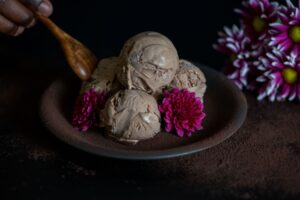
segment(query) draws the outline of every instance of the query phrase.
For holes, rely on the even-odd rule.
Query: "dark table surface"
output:
[[[242,128],[228,140],[208,150],[184,157],[155,161],[132,161],[118,160],[94,156],[75,149],[58,140],[43,126],[38,114],[38,107],[41,94],[53,80],[66,73],[71,74],[58,46],[47,31],[39,25],[18,38],[0,37],[0,184],[0,199],[52,199],[56,198],[81,199],[119,198],[142,199],[172,199],[247,199],[300,199],[300,103],[279,103],[257,102],[254,94],[246,93],[249,106],[247,118]],[[155,30],[163,33],[170,37],[179,50],[180,56],[220,69],[222,59],[211,49],[211,45],[217,38],[216,31],[224,25],[236,22],[232,9],[239,5],[239,1],[218,1],[219,7],[213,4],[217,1],[203,3],[203,9],[195,8],[196,4],[180,4],[166,14],[160,11],[153,17],[145,17],[145,25],[135,24],[131,19],[136,14],[140,15],[151,11],[136,10],[136,2],[123,3],[123,9],[112,13],[115,1],[110,2],[105,9],[93,1],[89,2],[90,11],[82,15],[81,8],[86,4],[84,0],[70,5],[70,1],[55,1],[56,11],[53,18],[63,27],[94,50],[99,57],[116,54],[127,37],[140,31]],[[123,21],[131,21],[130,26],[126,29]],[[167,6],[162,4],[164,10]]]

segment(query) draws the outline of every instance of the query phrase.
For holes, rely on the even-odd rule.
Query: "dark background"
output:
[[[41,94],[54,79],[66,73],[72,74],[57,43],[46,28],[39,24],[19,37],[15,38],[0,35],[0,42],[0,199],[63,199],[108,199],[118,197],[124,199],[268,199],[299,199],[299,168],[300,140],[292,140],[299,129],[299,123],[290,119],[300,119],[300,114],[293,112],[300,107],[295,104],[279,104],[257,103],[253,95],[247,95],[249,106],[249,114],[244,126],[236,135],[218,146],[204,152],[182,158],[159,161],[125,161],[96,157],[70,147],[56,139],[43,126],[38,115],[38,107]],[[217,69],[221,69],[224,58],[212,49],[212,45],[217,39],[217,31],[222,30],[224,25],[230,26],[239,22],[232,9],[239,7],[241,2],[237,0],[183,1],[121,1],[53,0],[54,10],[52,18],[60,27],[85,44],[100,58],[118,54],[124,42],[133,35],[143,31],[156,31],[164,34],[171,39],[178,50],[180,57],[201,63]],[[281,112],[285,117],[286,128],[279,116]],[[245,158],[246,153],[251,156]]]
[[[160,32],[170,38],[174,43],[178,50],[180,57],[200,62],[219,69],[222,63],[219,55],[212,48],[212,44],[217,40],[217,31],[222,30],[224,25],[230,26],[234,23],[238,23],[237,15],[232,10],[240,5],[240,1],[235,0],[227,1],[223,0],[211,1],[180,1],[176,2],[151,0],[153,1],[97,1],[77,0],[79,1],[63,0],[64,1],[53,1],[54,11],[52,18],[59,26],[92,49],[99,58],[108,56],[117,55],[125,41],[130,37],[140,32],[147,31],[155,31]],[[0,40],[1,44],[8,46],[0,55],[3,60],[3,54],[16,57],[16,53],[19,56],[50,59],[58,61],[60,65],[65,64],[65,61],[57,43],[48,31],[40,24],[17,38],[10,38],[6,37]]]

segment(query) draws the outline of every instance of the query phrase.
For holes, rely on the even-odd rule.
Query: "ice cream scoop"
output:
[[[116,57],[109,57],[111,58],[107,58],[100,60],[97,67],[94,71],[92,75],[90,80],[88,81],[83,82],[81,89],[81,93],[87,90],[92,89],[96,90],[98,92],[104,91],[113,93],[122,88],[121,84],[117,81],[116,76],[117,71],[118,71],[120,66],[119,63],[119,59]]]
[[[100,120],[101,125],[106,127],[108,136],[113,138],[120,142],[132,144],[135,144],[139,141],[149,139],[155,136],[160,130],[160,114],[156,100],[150,95],[142,91],[136,90],[120,90],[108,100],[106,104],[104,109],[100,113]]]
[[[173,79],[176,72],[178,68],[179,62],[178,54],[176,49],[170,40],[161,34],[154,32],[145,32],[137,35],[129,39],[125,44],[120,54],[121,64],[121,68],[118,74],[118,79],[122,85],[123,85],[128,89],[135,89],[144,91],[150,94],[155,93],[158,89],[169,84]]]
[[[170,87],[174,88],[176,87],[182,89],[187,89],[191,92],[195,92],[197,97],[198,95],[203,101],[203,97],[206,90],[206,79],[204,75],[201,70],[190,62],[186,60],[181,59],[179,62],[179,69],[175,75],[175,76],[170,85]]]

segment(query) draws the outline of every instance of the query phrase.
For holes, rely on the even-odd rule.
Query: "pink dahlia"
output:
[[[279,14],[280,22],[276,22],[271,24],[273,35],[270,42],[269,41],[269,46],[276,46],[278,45],[280,51],[293,51],[296,55],[299,51],[300,47],[300,10],[299,12],[300,6],[296,7],[289,1],[291,0],[286,0],[287,4],[287,6],[282,6],[279,10]]]
[[[268,0],[249,0],[243,2],[244,9],[235,9],[235,12],[241,15],[242,19],[241,21],[246,31],[247,35],[254,41],[261,41],[267,38],[269,35],[270,24],[277,21],[278,17],[277,11],[278,9],[278,3],[276,2],[271,2]]]
[[[262,71],[262,75],[257,78],[257,81],[261,83],[261,88],[259,89],[259,93],[258,100],[262,100],[263,98],[268,97],[270,101],[283,101],[287,99],[291,101],[295,99],[300,100],[300,59],[297,54],[291,53],[287,55],[280,51],[274,49],[273,53],[267,53],[266,56],[260,59],[261,63],[257,68]]]
[[[173,88],[173,89],[164,93],[164,97],[161,104],[159,107],[160,112],[162,113],[165,124],[165,131],[170,132],[175,129],[178,136],[183,137],[184,135],[191,136],[194,131],[202,129],[202,122],[205,116],[205,114],[203,111],[204,106],[203,105],[200,98],[196,97],[194,92],[190,92],[185,89],[181,90],[177,88]]]
[[[97,119],[96,115],[98,112],[96,111],[103,109],[105,105],[105,103],[109,96],[107,92],[103,92],[99,93],[92,89],[88,90],[79,96],[76,101],[74,110],[72,118],[72,124],[74,128],[80,131],[86,131],[97,123]]]
[[[245,34],[244,30],[239,28],[234,25],[232,29],[227,28],[229,27],[224,27],[224,32],[219,32],[218,34],[220,38],[218,39],[217,44],[213,45],[214,49],[220,52],[229,57],[229,61],[226,66],[224,70],[228,78],[234,81],[237,86],[241,89],[245,86],[247,86],[247,74],[249,70],[249,59],[250,55],[249,51],[250,45],[250,40]]]

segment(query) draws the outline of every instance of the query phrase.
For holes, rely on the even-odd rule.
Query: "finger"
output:
[[[15,0],[0,0],[0,14],[2,13],[3,16],[7,19],[18,25],[24,26],[26,27],[30,24],[31,24],[34,19],[33,13],[21,3],[19,1]]]
[[[15,36],[19,35],[24,31],[24,27],[20,26],[17,25],[13,23],[4,17],[5,16],[0,15],[0,32],[10,35]]]
[[[38,14],[44,15],[42,16],[47,16],[47,17],[51,15],[53,11],[53,7],[50,1],[48,0],[21,0],[24,4],[29,6],[33,8],[34,9],[40,13]]]

